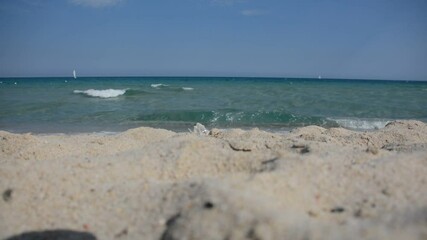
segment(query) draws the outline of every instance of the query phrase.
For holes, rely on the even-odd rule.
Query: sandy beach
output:
[[[357,132],[339,128],[303,127],[284,134],[266,132],[255,129],[245,131],[237,129],[226,130],[212,129],[207,133],[177,133],[165,130],[142,127],[111,135],[100,134],[48,135],[16,134],[0,131],[0,189],[2,196],[0,203],[0,239],[84,239],[161,239],[165,240],[192,239],[249,239],[254,240],[285,239],[427,239],[427,125],[419,121],[396,121],[377,131]]]

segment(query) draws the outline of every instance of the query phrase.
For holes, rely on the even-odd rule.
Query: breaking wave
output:
[[[151,122],[162,122],[201,123],[209,127],[256,127],[260,126],[275,127],[299,127],[315,125],[327,128],[336,127],[341,127],[354,130],[371,130],[383,128],[392,120],[380,119],[339,118],[330,118],[318,116],[310,116],[293,114],[285,111],[240,111],[233,109],[222,109],[224,110],[204,111],[205,110],[195,111],[188,110],[148,113],[139,115],[132,120],[136,121]]]
[[[158,88],[156,89],[164,87],[168,87],[169,85],[159,83],[157,84],[151,84],[150,86],[153,88]]]
[[[379,119],[365,119],[347,118],[335,119],[331,118],[330,120],[334,121],[340,126],[344,128],[352,129],[365,130],[373,130],[383,128],[390,122],[389,120]]]
[[[93,89],[90,89],[86,90],[74,90],[73,92],[78,94],[82,94],[86,95],[90,97],[107,98],[112,98],[120,96],[125,94],[127,90],[128,89],[111,89],[99,90]]]
[[[191,91],[195,89],[191,87],[186,87],[172,86],[165,84],[159,83],[155,83],[157,84],[152,84],[150,85],[152,89],[153,88],[158,90],[162,90],[175,92],[186,91]]]
[[[192,123],[196,123],[198,122],[210,127],[236,127],[245,126],[249,127],[262,126],[293,127],[316,125],[326,127],[338,127],[337,123],[326,118],[313,116],[301,116],[279,111],[252,111],[248,112],[244,111],[239,111],[232,109],[227,110],[205,111],[189,111],[185,110],[179,111],[173,111],[153,113],[142,114],[131,120],[135,121],[152,122],[171,122]]]

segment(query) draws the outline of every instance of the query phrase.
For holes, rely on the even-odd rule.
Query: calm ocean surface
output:
[[[313,79],[243,78],[167,77],[98,77],[84,78],[6,78],[0,79],[0,129],[15,132],[55,133],[98,132],[115,132],[141,126],[159,127],[179,131],[186,131],[198,121],[209,128],[247,128],[258,127],[265,130],[282,131],[301,126],[314,125],[325,127],[335,127],[340,126],[351,129],[368,130],[383,127],[388,121],[396,119],[415,119],[427,122],[427,82],[375,81]]]

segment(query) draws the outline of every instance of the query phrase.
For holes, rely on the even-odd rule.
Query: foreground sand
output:
[[[176,133],[160,129],[142,128],[134,129],[115,135],[84,134],[78,135],[46,135],[14,134],[0,131],[0,235],[0,239],[23,239],[27,237],[43,236],[48,239],[244,239],[258,240],[279,239],[427,239],[427,125],[417,121],[399,121],[390,123],[383,129],[372,132],[355,132],[339,128],[327,129],[313,126],[297,129],[287,134],[273,134],[255,129],[250,131],[236,130],[223,131],[214,129],[207,135],[192,133]]]

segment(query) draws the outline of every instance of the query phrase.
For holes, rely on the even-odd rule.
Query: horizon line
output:
[[[348,78],[326,77],[320,77],[322,78],[314,77],[300,77],[294,76],[290,77],[278,76],[225,76],[221,75],[215,76],[191,75],[187,76],[183,75],[175,75],[177,76],[169,75],[125,75],[121,76],[117,75],[112,76],[100,75],[89,75],[85,76],[79,76],[76,78],[250,78],[273,79],[285,79],[283,80],[292,79],[301,79],[320,80],[318,81],[327,80],[339,80],[362,81],[388,81],[411,82],[427,82],[427,80],[402,79],[394,79],[372,78]],[[0,75],[0,79],[13,79],[36,78],[73,78],[73,76],[23,76],[1,77]]]

